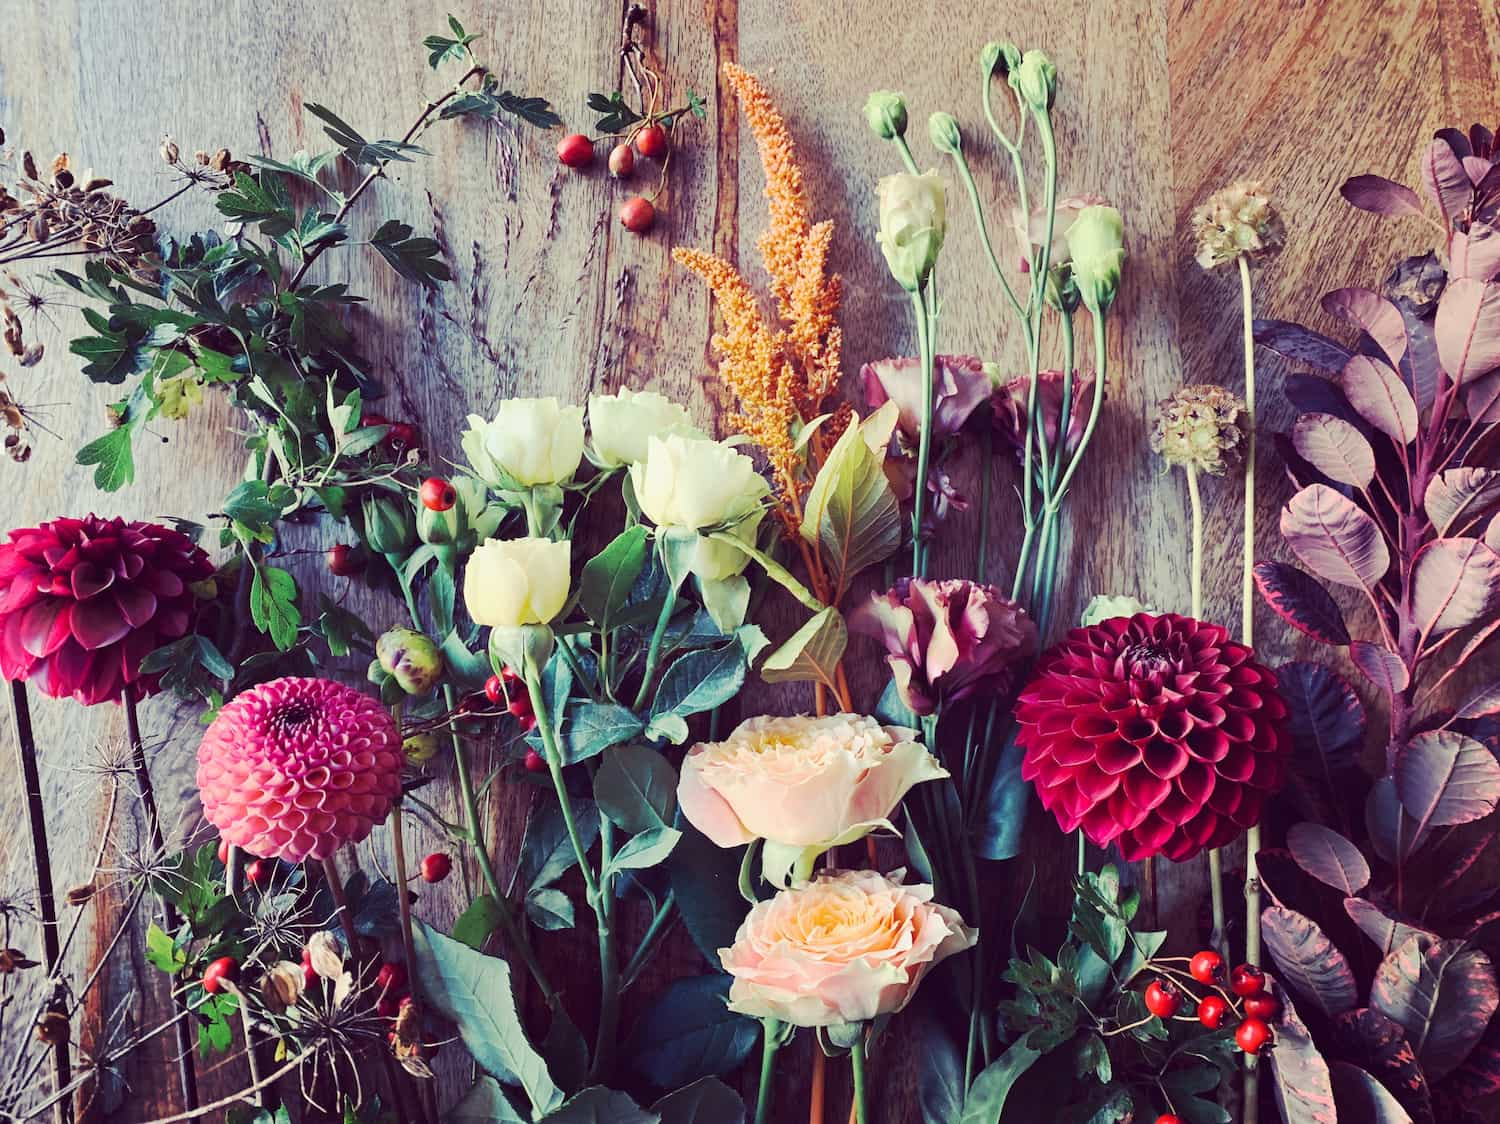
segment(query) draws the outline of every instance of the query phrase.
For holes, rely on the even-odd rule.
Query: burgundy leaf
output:
[[[1280,1002],[1280,1010],[1273,1026],[1275,1046],[1265,1055],[1274,1081],[1274,1092],[1281,1119],[1285,1124],[1336,1124],[1338,1118],[1329,1066],[1312,1040],[1311,1034],[1300,1018],[1286,988],[1280,987],[1272,992]]]
[[[1334,583],[1372,590],[1380,582],[1390,565],[1390,557],[1385,540],[1374,520],[1345,496],[1327,485],[1314,484],[1296,493],[1283,509],[1280,521],[1281,534],[1303,563],[1316,574]]]
[[[1346,200],[1359,209],[1389,216],[1414,215],[1421,216],[1423,212],[1419,197],[1411,188],[1378,175],[1367,174],[1351,177],[1341,186],[1340,193]]]
[[[1325,413],[1306,413],[1297,418],[1292,431],[1293,446],[1301,456],[1325,475],[1336,482],[1360,488],[1368,488],[1375,474],[1375,454],[1368,441],[1352,424]]]
[[[1431,480],[1424,497],[1424,510],[1439,534],[1461,533],[1468,523],[1486,514],[1500,503],[1500,471],[1475,467],[1457,467],[1444,470]]]
[[[1392,302],[1372,290],[1359,287],[1349,287],[1326,293],[1321,302],[1324,311],[1359,328],[1371,337],[1384,353],[1392,366],[1398,365],[1406,347],[1406,330],[1400,312]]]
[[[1255,342],[1275,353],[1336,375],[1341,371],[1353,353],[1342,344],[1317,332],[1290,321],[1271,319],[1256,319],[1253,324]]]
[[[1497,836],[1497,830],[1492,829],[1487,831],[1476,840],[1470,842],[1450,860],[1446,862],[1447,869],[1437,884],[1433,897],[1439,897],[1452,888],[1474,865]]]
[[[1500,232],[1486,223],[1474,222],[1467,231],[1455,230],[1450,240],[1450,277],[1455,278],[1473,278],[1483,281],[1492,279],[1500,268]]]
[[[1484,537],[1484,543],[1493,550],[1500,552],[1500,515],[1496,515],[1489,521]]]
[[[1477,539],[1459,537],[1433,540],[1418,553],[1413,569],[1411,608],[1424,638],[1437,636],[1472,625],[1486,618],[1500,603],[1500,555]]]
[[[1500,714],[1500,682],[1495,682],[1481,688],[1458,708],[1454,715],[1455,720],[1471,720]]]
[[[1494,371],[1467,384],[1464,389],[1465,399],[1465,408],[1471,419],[1478,423],[1489,423],[1500,422],[1500,371]]]
[[[1379,778],[1372,786],[1366,799],[1365,822],[1370,841],[1377,854],[1388,863],[1395,863],[1399,857],[1403,861],[1420,849],[1430,836],[1430,829],[1420,829],[1415,820],[1405,812],[1398,797],[1395,779],[1390,775]]]
[[[1354,356],[1341,372],[1340,384],[1350,404],[1377,429],[1402,445],[1410,444],[1416,435],[1419,423],[1417,407],[1410,390],[1391,366],[1366,356]]]
[[[1464,1101],[1472,1102],[1500,1092],[1500,1018],[1492,1018],[1483,1035],[1459,1067],[1445,1081],[1445,1091]]]
[[[1267,893],[1272,904],[1312,916],[1326,908],[1327,893],[1324,887],[1300,868],[1286,849],[1267,847],[1258,853],[1257,864],[1263,888]]]
[[[1474,154],[1473,148],[1469,137],[1460,129],[1451,126],[1441,128],[1435,131],[1434,136],[1447,144],[1460,162]]]
[[[1367,861],[1355,845],[1337,832],[1318,823],[1304,822],[1293,826],[1287,833],[1287,845],[1298,865],[1311,876],[1349,896],[1355,895],[1370,882],[1371,872]]]
[[[1340,1118],[1346,1120],[1357,1120],[1364,1124],[1412,1124],[1412,1118],[1395,1096],[1367,1071],[1349,1062],[1335,1060],[1330,1063],[1330,1075]]]
[[[1421,169],[1424,186],[1443,217],[1444,231],[1452,231],[1455,219],[1466,211],[1471,199],[1472,185],[1459,157],[1443,139],[1435,139],[1421,156]]]
[[[1453,380],[1461,385],[1466,384],[1500,365],[1500,283],[1461,277],[1450,281],[1439,302],[1434,325],[1438,350],[1444,368]]]
[[[1376,972],[1371,988],[1371,1006],[1401,1025],[1428,1079],[1437,1080],[1456,1069],[1483,1035],[1486,1026],[1500,1004],[1500,997],[1488,956],[1460,940],[1434,940],[1414,935],[1386,957]]]
[[[1365,737],[1365,720],[1363,708],[1351,686],[1337,672],[1319,663],[1298,661],[1277,667],[1278,687],[1288,707],[1288,722],[1295,752],[1300,756],[1316,755],[1320,763],[1319,770],[1333,788],[1334,775],[1354,767]]]
[[[1395,768],[1396,791],[1403,807],[1422,831],[1431,827],[1454,826],[1478,820],[1492,812],[1500,800],[1500,763],[1481,742],[1451,730],[1432,730],[1416,735],[1398,752]]]
[[[1278,969],[1279,977],[1297,996],[1299,1002],[1307,1002],[1330,1018],[1355,1007],[1358,999],[1356,980],[1345,957],[1315,922],[1303,914],[1281,907],[1269,907],[1262,912],[1262,938]]]
[[[1441,377],[1442,370],[1436,344],[1433,314],[1420,315],[1407,304],[1398,302],[1407,335],[1407,351],[1400,366],[1402,376],[1414,396],[1419,412],[1428,408],[1434,401]]]
[[[1262,561],[1256,564],[1253,571],[1257,587],[1266,603],[1284,620],[1307,635],[1325,644],[1348,645],[1350,638],[1339,607],[1327,590],[1312,577],[1291,564],[1274,561]]]
[[[1320,375],[1297,372],[1289,372],[1283,380],[1283,392],[1285,397],[1300,414],[1313,412],[1330,414],[1359,427],[1365,424],[1364,419],[1352,408],[1337,381]],[[1342,371],[1342,364],[1335,373]]]
[[[1436,939],[1437,934],[1396,919],[1375,903],[1363,898],[1349,897],[1344,901],[1345,911],[1362,932],[1378,946],[1383,956],[1389,953],[1409,938],[1416,935],[1426,935]]]
[[[1418,1124],[1433,1124],[1434,1118],[1426,1079],[1402,1028],[1381,1013],[1366,1007],[1340,1016],[1334,1024],[1340,1054],[1357,1060],[1396,1096]]]
[[[1370,682],[1388,694],[1395,694],[1405,690],[1410,683],[1410,674],[1400,656],[1381,646],[1365,641],[1353,641],[1350,645],[1350,658]]]

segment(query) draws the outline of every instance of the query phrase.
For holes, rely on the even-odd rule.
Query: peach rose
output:
[[[884,726],[872,718],[848,713],[819,718],[761,716],[744,721],[724,742],[696,744],[684,758],[678,792],[680,807],[688,820],[719,847],[735,847],[759,838],[767,841],[764,870],[771,882],[784,885],[786,873],[799,859],[809,871],[812,859],[830,847],[854,841],[881,827],[895,831],[888,819],[911,786],[949,775],[910,729]]]
[[[739,928],[733,945],[719,952],[724,969],[734,978],[729,995],[729,1009],[754,1017],[773,1018],[798,1026],[813,1027],[866,1021],[904,1008],[928,970],[947,957],[972,947],[978,932],[966,926],[957,911],[931,902],[932,886],[903,886],[899,880],[869,870],[824,873],[756,905]]]

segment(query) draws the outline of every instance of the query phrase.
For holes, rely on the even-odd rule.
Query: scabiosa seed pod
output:
[[[1162,855],[1177,862],[1226,843],[1259,820],[1265,799],[1282,785],[1290,752],[1285,703],[1277,692],[1275,676],[1221,627],[1174,614],[1137,614],[1074,630],[1044,657],[1016,703],[1017,741],[1024,751],[1022,773],[1065,832],[1080,828],[1100,848],[1116,843],[1127,862]]]
[[[141,661],[152,651],[189,633],[193,621],[194,585],[214,572],[208,556],[181,532],[154,524],[88,516],[81,519],[65,518],[10,532],[9,542],[0,543],[0,675],[9,680],[26,680],[52,697],[72,697],[86,705],[119,700],[127,683],[142,697],[159,690],[160,674],[141,674]]]
[[[1150,438],[1151,448],[1170,464],[1219,476],[1240,465],[1244,457],[1244,443],[1251,423],[1244,401],[1229,390],[1215,385],[1193,384],[1184,387],[1159,403],[1159,414]]]
[[[1254,257],[1274,254],[1281,249],[1285,235],[1283,222],[1258,181],[1236,182],[1214,193],[1193,212],[1192,227],[1198,265],[1209,269],[1232,262],[1242,254]]]
[[[198,752],[197,780],[206,817],[230,843],[258,856],[296,862],[309,858],[324,860],[343,844],[361,842],[389,813],[399,795],[403,750],[396,724],[378,701],[348,686],[327,679],[287,677],[260,684],[229,701],[206,732]]]

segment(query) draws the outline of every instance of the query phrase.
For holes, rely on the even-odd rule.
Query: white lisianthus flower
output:
[[[572,478],[582,458],[584,442],[583,407],[561,405],[556,397],[507,399],[501,403],[494,420],[487,421],[478,415],[468,416],[469,427],[461,439],[464,452],[478,476],[493,486],[518,485],[522,487],[565,483]]]
[[[706,436],[694,426],[686,408],[658,393],[650,391],[637,392],[622,388],[615,395],[594,395],[589,398],[588,415],[593,451],[599,463],[612,468],[645,461],[649,438],[675,434],[707,441]]]
[[[1086,606],[1080,623],[1082,627],[1092,627],[1106,620],[1133,616],[1139,613],[1154,613],[1158,611],[1134,597],[1126,595],[1095,595]]]
[[[467,565],[464,582],[464,600],[470,616],[476,623],[497,628],[517,628],[527,625],[549,623],[560,613],[567,601],[570,590],[571,542],[539,538],[487,540],[475,550]]]
[[[878,182],[879,228],[877,239],[893,276],[904,289],[912,293],[923,287],[935,264],[945,236],[945,188],[942,180],[934,170],[923,174],[899,173],[884,177]]]

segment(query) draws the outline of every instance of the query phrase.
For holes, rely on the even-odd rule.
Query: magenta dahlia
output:
[[[1079,828],[1100,848],[1116,842],[1125,860],[1135,861],[1161,854],[1176,862],[1227,842],[1259,820],[1264,800],[1283,784],[1290,744],[1286,729],[1287,708],[1276,689],[1276,677],[1220,626],[1177,615],[1140,613],[1075,630],[1045,655],[1016,703],[1017,741],[1024,750],[1022,772],[1065,832]]]
[[[205,735],[198,751],[197,779],[205,815],[227,841],[257,856],[295,861],[329,858],[342,844],[359,842],[387,817],[400,794],[403,757],[400,734],[393,719],[377,700],[351,687],[327,679],[288,677],[265,682],[238,695],[223,707]]]
[[[141,696],[159,689],[159,675],[142,675],[139,665],[152,650],[187,634],[193,624],[194,584],[211,576],[213,568],[208,556],[181,532],[154,524],[88,516],[82,519],[62,518],[31,528],[11,530],[8,542],[0,543],[0,674],[7,680],[25,680],[52,697],[72,697],[86,705],[119,700],[127,683]]]

